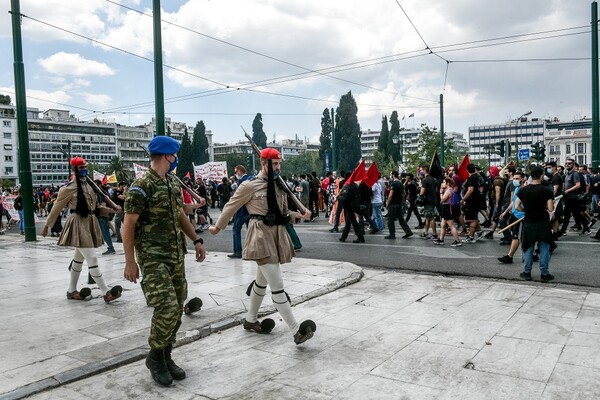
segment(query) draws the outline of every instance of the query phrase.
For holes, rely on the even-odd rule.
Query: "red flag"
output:
[[[351,175],[345,183],[344,186],[348,185],[353,182],[365,180],[367,177],[365,169],[365,162],[363,159],[359,164],[354,170]]]
[[[103,184],[101,185],[106,185],[108,182],[108,178],[106,174],[104,174],[104,175],[101,182]]]
[[[461,163],[455,173],[459,176],[461,182],[465,182],[468,178],[470,174],[467,170],[467,166],[470,162],[468,154],[468,152],[463,159]]]
[[[185,178],[191,178],[189,170],[184,177]]]
[[[380,174],[380,173],[375,162],[374,161],[366,172],[366,179],[364,180],[365,184],[369,187],[371,187],[378,181]]]

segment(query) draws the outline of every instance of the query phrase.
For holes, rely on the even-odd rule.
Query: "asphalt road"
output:
[[[446,245],[440,247],[418,237],[421,231],[414,230],[415,235],[409,239],[401,239],[402,231],[397,225],[397,240],[384,240],[387,228],[381,233],[366,236],[366,243],[358,244],[351,243],[355,237],[351,231],[347,242],[339,243],[340,233],[332,233],[328,231],[331,227],[323,217],[312,222],[297,224],[296,229],[303,246],[297,253],[297,257],[325,260],[352,262],[362,267],[389,268],[410,271],[437,273],[453,275],[497,278],[520,281],[519,274],[522,270],[521,253],[520,248],[515,255],[513,264],[502,264],[496,258],[507,254],[508,246],[499,246],[499,234],[494,240],[480,239],[476,244],[464,244],[456,249],[449,246],[452,241],[451,235],[446,237]],[[575,232],[561,238],[550,262],[550,271],[556,278],[555,283],[600,288],[600,241],[593,240],[588,236],[581,237]],[[231,224],[227,229],[215,237],[206,232],[202,233],[207,251],[232,252]],[[535,262],[532,274],[534,280],[539,279],[539,270]],[[218,209],[211,209],[210,214],[215,221],[219,214]],[[46,218],[40,218],[41,222],[35,225],[39,234]],[[18,228],[12,228],[6,235],[18,235]],[[412,227],[417,223],[413,219],[408,223]],[[242,231],[242,241],[246,231],[245,227]]]
[[[519,274],[522,270],[521,253],[520,248],[515,255],[513,264],[502,264],[496,258],[507,254],[508,246],[499,246],[499,234],[494,240],[480,239],[476,244],[465,244],[457,248],[450,248],[451,236],[447,236],[445,246],[439,246],[418,237],[422,231],[414,230],[415,235],[409,239],[401,239],[402,230],[396,227],[398,240],[384,240],[387,229],[382,233],[366,236],[366,243],[358,244],[351,243],[355,237],[351,231],[348,242],[342,243],[338,241],[342,233],[328,233],[331,226],[322,218],[312,222],[295,225],[303,247],[296,253],[298,257],[351,262],[363,267],[387,268],[457,275],[520,280]],[[591,239],[587,236],[581,237],[576,233],[570,233],[560,240],[550,262],[550,271],[556,278],[556,283],[593,287],[600,287],[600,242]],[[208,250],[231,252],[232,248],[231,230],[229,228],[214,238],[207,232],[202,233]],[[534,280],[539,279],[539,270],[535,262],[532,274]],[[411,220],[408,225],[414,226],[416,222]]]

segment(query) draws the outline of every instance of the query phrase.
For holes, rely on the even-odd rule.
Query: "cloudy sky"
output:
[[[254,115],[260,111],[268,138],[304,138],[317,143],[323,109],[337,106],[340,96],[351,90],[357,102],[361,129],[380,130],[382,117],[396,110],[408,128],[423,123],[436,128],[440,126],[439,95],[444,94],[445,130],[467,133],[470,125],[501,123],[531,110],[533,118],[557,117],[564,122],[591,115],[591,6],[588,0],[327,0],[162,0],[165,116],[192,125],[202,119],[217,143],[242,141],[241,124],[250,132]],[[68,109],[82,120],[97,118],[133,125],[142,124],[154,117],[152,0],[21,0],[23,47],[29,107]],[[3,1],[0,10],[0,55],[4,65],[0,71],[0,93],[14,96],[13,57],[9,1]]]

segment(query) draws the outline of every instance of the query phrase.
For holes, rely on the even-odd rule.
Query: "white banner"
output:
[[[12,196],[7,196],[3,198],[2,204],[4,208],[8,213],[12,220],[18,222],[20,219],[19,211],[14,208],[14,201],[16,197],[15,195],[10,195]],[[34,211],[34,223],[36,224],[40,222],[40,221],[35,210]],[[34,204],[34,209],[36,208]]]
[[[140,178],[143,174],[144,172],[148,170],[148,167],[145,167],[141,165],[133,163],[134,170],[136,179]]]
[[[194,165],[194,173],[195,179],[200,179],[220,180],[224,177],[227,177],[227,162],[209,162],[198,166]]]

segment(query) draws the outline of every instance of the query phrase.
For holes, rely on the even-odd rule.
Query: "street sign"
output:
[[[518,160],[520,161],[529,160],[530,158],[530,149],[520,149],[518,152]]]

